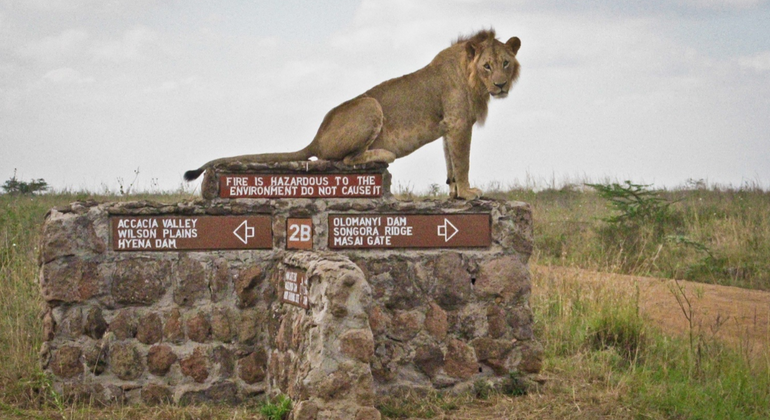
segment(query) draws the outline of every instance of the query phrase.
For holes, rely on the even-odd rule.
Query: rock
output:
[[[371,331],[367,329],[356,329],[352,330],[348,330],[340,336],[340,349],[341,353],[347,356],[358,360],[364,363],[368,364],[373,356],[374,350],[374,343]]]
[[[184,375],[193,378],[194,382],[203,383],[208,378],[209,374],[207,363],[207,358],[204,350],[200,347],[196,347],[191,355],[181,360],[180,364],[181,370]]]
[[[137,329],[137,333],[136,336],[137,340],[144,344],[148,344],[148,345],[157,343],[161,341],[163,333],[163,329],[162,322],[159,315],[153,312],[150,312],[140,319]]]
[[[447,313],[438,305],[432,301],[429,305],[425,318],[424,327],[426,331],[438,341],[442,341],[446,338],[448,327]]]
[[[90,309],[86,318],[86,323],[84,328],[85,334],[94,339],[97,340],[101,339],[108,327],[108,325],[103,316],[101,308],[95,306]]]
[[[175,285],[173,295],[173,299],[176,304],[182,306],[191,306],[197,301],[203,299],[210,299],[210,292],[206,278],[206,274],[203,266],[198,262],[187,257],[182,257],[175,266]]]
[[[529,272],[526,266],[521,261],[517,255],[505,255],[507,256],[492,260],[481,265],[480,269],[474,289],[477,294],[488,298],[501,297],[506,302],[510,302],[529,294],[530,286]]]
[[[155,384],[149,384],[141,389],[141,398],[144,403],[151,406],[163,404],[171,404],[173,401],[173,394],[167,387]]]
[[[509,331],[508,323],[507,323],[505,310],[502,307],[492,304],[487,307],[487,320],[489,335],[493,338],[503,338]]]
[[[192,340],[199,343],[203,343],[206,342],[210,334],[211,328],[209,321],[203,313],[198,312],[186,321],[187,331],[187,336]]]
[[[48,263],[55,259],[80,254],[84,251],[96,254],[104,253],[107,245],[95,233],[93,225],[87,216],[59,215],[59,217],[48,219],[44,226],[44,231],[42,236],[40,257],[41,263]]]
[[[435,377],[444,364],[444,355],[439,346],[433,344],[430,344],[417,347],[414,358],[414,362],[417,367],[428,376],[432,378]]]
[[[124,340],[132,338],[136,336],[137,328],[136,321],[134,317],[134,309],[121,309],[109,324],[109,331],[112,332],[117,340]]]
[[[372,407],[362,407],[356,412],[355,420],[381,420],[381,413],[376,408]]]
[[[163,331],[163,335],[166,341],[173,343],[181,343],[184,339],[184,332],[182,327],[181,314],[177,308],[173,308],[167,317],[165,325]]]
[[[444,368],[447,375],[465,380],[468,379],[478,372],[479,369],[476,357],[472,348],[462,341],[451,338],[448,342]]]
[[[317,404],[309,400],[305,400],[297,403],[293,411],[293,420],[315,420],[318,413],[318,408]]]
[[[85,261],[76,257],[63,257],[47,263],[43,267],[43,273],[40,284],[42,297],[46,302],[80,303],[103,293],[106,283],[99,277],[98,264],[94,261]]]
[[[167,287],[167,280],[170,276],[170,264],[166,261],[148,258],[136,258],[117,262],[113,277],[111,294],[116,303],[126,305],[150,305],[156,303],[165,294]]]
[[[97,342],[91,345],[85,345],[83,351],[83,356],[89,372],[96,376],[101,375],[106,370],[108,354],[108,346],[106,342]]]
[[[414,338],[420,330],[423,323],[423,316],[419,311],[413,310],[415,311],[397,311],[392,320],[392,325],[388,335],[391,338],[398,341],[405,342]]]
[[[147,363],[148,369],[153,375],[160,376],[165,376],[169,371],[172,365],[177,361],[177,357],[172,350],[170,346],[164,344],[162,345],[156,345],[150,348],[147,355]]]
[[[232,318],[235,318],[227,308],[216,308],[212,311],[211,324],[211,331],[214,338],[216,340],[227,343],[232,342],[236,332],[232,325]]]
[[[383,307],[374,305],[370,310],[368,314],[369,320],[369,324],[372,331],[375,335],[383,334],[390,329],[391,321],[391,317],[387,311]]]
[[[135,347],[130,343],[122,342],[124,343],[115,343],[111,345],[109,355],[109,365],[112,372],[119,378],[123,380],[133,380],[139,378],[144,370],[141,358]]]
[[[262,381],[266,376],[267,360],[268,362],[266,351],[262,348],[257,348],[256,350],[238,361],[239,369],[239,377],[249,384],[253,384]]]
[[[235,366],[234,353],[233,351],[224,346],[219,346],[214,349],[212,355],[212,362],[219,365],[219,369],[218,373],[220,378],[227,379],[233,376]]]
[[[55,351],[49,365],[54,374],[63,378],[70,378],[80,374],[83,372],[83,366],[80,360],[81,354],[81,348],[74,346],[63,346],[56,351]]]
[[[456,253],[443,253],[436,261],[434,267],[434,277],[438,279],[434,298],[441,307],[446,310],[452,310],[467,302],[471,295],[471,276],[464,266],[461,256]]]
[[[533,333],[532,329],[533,321],[533,316],[530,308],[528,306],[524,307],[518,307],[512,310],[508,313],[507,320],[508,325],[512,328],[514,337],[520,340],[529,340],[533,338]]]
[[[256,302],[258,298],[259,287],[264,279],[265,275],[263,268],[259,266],[252,266],[239,272],[235,282],[235,288],[238,301],[238,307],[245,308],[253,306]]]

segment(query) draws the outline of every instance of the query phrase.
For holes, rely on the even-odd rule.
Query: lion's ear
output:
[[[521,46],[521,42],[519,38],[517,37],[512,37],[506,42],[506,46],[510,48],[513,52],[516,55]]]

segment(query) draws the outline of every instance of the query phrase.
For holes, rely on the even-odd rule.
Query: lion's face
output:
[[[474,50],[473,64],[476,75],[486,88],[490,95],[496,98],[505,98],[519,74],[519,64],[516,59],[516,55],[521,45],[519,38],[513,37],[504,44],[496,40],[492,39],[477,46]]]

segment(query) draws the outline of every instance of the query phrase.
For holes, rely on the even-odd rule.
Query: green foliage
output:
[[[22,181],[17,178],[16,170],[14,170],[14,175],[8,180],[6,180],[2,187],[6,194],[21,195],[28,195],[45,192],[49,187],[46,181],[41,178],[39,179],[35,179],[29,182]]]
[[[501,390],[505,395],[512,396],[522,396],[528,394],[529,388],[526,382],[518,371],[511,371],[502,383]]]
[[[280,393],[273,401],[267,401],[262,404],[259,409],[260,414],[267,420],[283,420],[287,418],[292,408],[292,402],[290,398]]]
[[[486,400],[489,398],[490,394],[493,390],[492,386],[487,380],[483,379],[479,379],[474,382],[473,389],[475,397],[482,400]]]

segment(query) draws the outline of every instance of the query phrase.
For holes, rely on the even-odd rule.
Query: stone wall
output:
[[[296,403],[294,418],[380,418],[373,406],[374,395],[419,387],[462,390],[479,378],[498,380],[513,370],[532,374],[540,369],[542,349],[532,335],[532,315],[529,305],[530,281],[527,261],[532,248],[531,210],[527,204],[489,200],[464,201],[398,201],[387,195],[374,199],[217,199],[169,205],[145,202],[95,204],[82,202],[50,211],[46,220],[40,256],[41,292],[48,306],[44,319],[45,342],[40,352],[44,369],[53,375],[56,388],[70,399],[94,398],[101,402],[188,403],[209,402],[237,403],[258,394],[284,392]],[[482,248],[440,249],[329,250],[328,242],[328,214],[490,214],[491,246]],[[273,249],[140,252],[116,252],[111,243],[110,216],[253,215],[271,216]],[[305,271],[309,280],[309,309],[282,302],[283,274],[289,268]],[[286,251],[286,218],[310,217],[314,227],[312,251]]]

